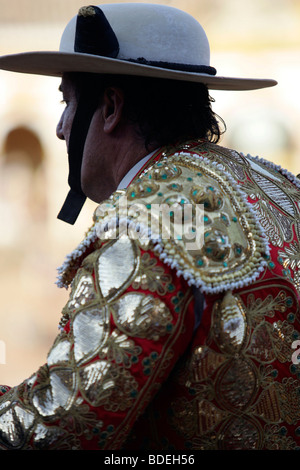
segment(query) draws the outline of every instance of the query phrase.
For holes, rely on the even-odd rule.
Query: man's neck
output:
[[[146,166],[148,162],[154,154],[155,153],[157,149],[156,149],[144,157],[135,164],[127,173],[122,179],[118,186],[118,190],[122,189],[126,189],[129,185],[135,178],[138,173],[142,170],[144,166]]]

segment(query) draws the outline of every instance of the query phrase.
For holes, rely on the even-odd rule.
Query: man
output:
[[[58,137],[66,140],[70,166],[70,192],[58,217],[73,224],[87,196],[99,203],[92,226],[81,243],[67,258],[61,269],[58,284],[67,287],[71,285],[71,293],[60,323],[61,331],[49,353],[47,363],[19,386],[12,389],[3,387],[0,409],[0,441],[2,449],[294,449],[299,447],[300,411],[297,348],[299,297],[300,181],[273,164],[216,145],[221,133],[217,119],[211,109],[208,88],[231,89],[252,89],[274,85],[275,81],[218,77],[209,63],[209,46],[202,27],[188,15],[170,7],[142,4],[123,4],[83,8],[67,26],[58,53],[29,53],[0,58],[0,68],[11,70],[62,76],[61,90],[67,106],[56,129]]]

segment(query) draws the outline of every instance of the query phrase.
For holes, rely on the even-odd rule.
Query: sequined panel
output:
[[[21,448],[23,444],[25,444],[27,436],[27,432],[33,424],[35,416],[32,412],[24,410],[24,409],[17,405],[14,406],[0,416],[0,433],[1,439],[8,447]]]
[[[79,373],[80,377],[80,384],[81,392],[87,401],[89,403],[93,406],[104,406],[104,408],[115,412],[118,410],[124,410],[131,407],[137,395],[137,383],[128,371],[112,363],[102,360],[104,361],[97,361],[81,369]]]
[[[225,295],[223,300],[215,305],[213,313],[213,325],[216,337],[221,348],[230,351],[238,351],[244,343],[247,330],[247,321],[245,311],[241,303],[230,292]]]
[[[53,416],[60,408],[67,410],[71,408],[75,398],[77,388],[76,381],[76,377],[72,369],[62,368],[63,369],[56,368],[55,371],[51,371],[50,376],[50,383],[35,389],[33,399],[33,403],[35,407],[42,416]]]
[[[47,361],[49,366],[56,364],[57,364],[64,362],[68,362],[70,358],[70,354],[71,344],[67,338],[61,339],[61,341],[59,340],[60,336],[53,346],[48,355],[48,359]]]
[[[109,310],[107,306],[102,308],[94,308],[81,311],[76,315],[73,321],[74,347],[74,355],[76,362],[80,363],[80,362],[85,361],[94,356],[104,345],[108,338],[109,332]]]
[[[256,420],[246,417],[237,417],[234,419],[227,422],[223,427],[220,432],[219,448],[229,450],[233,449],[234,450],[253,450],[261,448],[262,436],[261,429],[259,424]]]
[[[72,294],[68,303],[68,308],[71,309],[75,308],[76,309],[80,307],[84,306],[92,301],[96,298],[96,293],[94,288],[94,284],[92,276],[90,274],[86,274],[84,270],[80,270],[77,275],[76,280],[76,285],[72,289]],[[80,273],[83,271],[83,274]]]
[[[58,427],[53,426],[51,427],[40,424],[38,424],[35,429],[34,438],[34,444],[36,449],[41,450],[48,450],[51,445],[67,434],[65,431]]]
[[[114,318],[120,329],[130,336],[135,336],[143,338],[147,338],[156,340],[172,331],[172,316],[169,310],[163,302],[153,296],[136,293],[127,293],[119,301],[112,306]]]
[[[238,358],[230,361],[222,367],[219,373],[217,382],[216,383],[216,387],[219,391],[217,398],[225,409],[238,410],[236,409],[242,410],[249,406],[249,405],[255,397],[258,389],[258,374],[252,362],[241,358]]]
[[[128,283],[134,274],[137,267],[138,260],[135,245],[128,237],[123,237],[110,244],[102,250],[98,260],[98,281],[102,295],[104,296],[106,300],[112,300],[114,296],[126,287],[126,283]]]

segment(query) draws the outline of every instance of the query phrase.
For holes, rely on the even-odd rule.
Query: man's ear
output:
[[[103,131],[108,134],[112,132],[117,126],[121,121],[124,103],[124,96],[122,90],[116,87],[109,87],[104,91],[102,109],[102,115],[104,122]]]

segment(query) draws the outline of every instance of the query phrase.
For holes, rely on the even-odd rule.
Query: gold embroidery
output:
[[[296,443],[291,436],[287,436],[287,430],[285,426],[274,425],[270,425],[265,427],[265,444],[267,449],[272,450],[294,450],[298,447]]]
[[[131,286],[135,289],[149,290],[152,292],[156,292],[161,295],[165,295],[168,290],[172,288],[171,283],[171,276],[165,273],[164,267],[157,266],[157,262],[155,258],[151,258],[150,253],[144,253],[141,258],[141,262],[140,269],[133,282]]]
[[[114,303],[112,307],[114,319],[120,330],[125,332],[127,335],[156,340],[172,331],[172,316],[169,310],[163,302],[153,296],[136,293],[127,293],[120,298],[118,302]]]
[[[126,370],[113,363],[104,360],[100,361],[96,361],[79,370],[80,382],[80,389],[83,396],[88,403],[95,407],[102,406],[107,410],[114,412],[121,410],[126,410],[132,406],[137,396],[137,383],[131,374]]]
[[[196,151],[213,161],[217,161],[223,168],[231,173],[236,179],[242,182],[241,187],[248,195],[253,202],[252,206],[256,213],[269,239],[274,246],[283,246],[283,242],[291,242],[293,238],[293,225],[299,238],[300,235],[299,224],[300,211],[296,201],[300,200],[299,189],[280,173],[269,165],[269,167],[256,159],[238,154],[237,152],[208,143],[203,143]]]
[[[113,361],[125,367],[125,368],[129,368],[138,361],[138,355],[141,354],[142,350],[141,346],[136,346],[134,342],[128,338],[125,334],[121,334],[118,330],[114,330],[109,337],[105,345],[103,345],[99,354],[100,358],[107,358],[109,362]]]
[[[298,303],[291,288],[273,285],[278,292],[276,296],[263,297],[264,287],[258,285],[245,292],[246,306],[238,295],[226,294],[222,301],[216,301],[213,311],[210,333],[205,345],[195,348],[187,363],[183,362],[182,366],[176,376],[176,382],[185,386],[190,399],[178,398],[171,403],[171,422],[176,431],[188,441],[191,449],[258,449],[263,447],[272,448],[295,448],[296,444],[292,437],[288,437],[286,428],[284,435],[280,436],[284,429],[274,427],[277,423],[296,424],[300,418],[300,410],[299,380],[295,378],[279,378],[273,363],[289,364],[291,360],[291,344],[298,334],[293,325],[297,313],[293,308]],[[278,314],[284,314],[286,319],[274,321]],[[296,313],[289,314],[289,310]]]
[[[289,267],[293,270],[300,269],[300,245],[294,241],[294,242],[284,248],[284,251],[280,250],[278,251],[278,255],[283,259],[282,263],[285,269]]]

